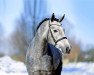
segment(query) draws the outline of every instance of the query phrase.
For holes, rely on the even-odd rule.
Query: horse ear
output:
[[[53,12],[51,19],[51,21],[54,21],[55,17],[54,13]]]
[[[62,22],[63,18],[64,20],[65,15],[64,13],[63,17],[58,21],[61,22]]]

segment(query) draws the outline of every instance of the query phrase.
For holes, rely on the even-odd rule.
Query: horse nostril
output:
[[[69,47],[67,47],[66,50],[67,52],[69,49]]]
[[[66,49],[66,53],[68,53],[69,54],[71,49],[68,47]]]

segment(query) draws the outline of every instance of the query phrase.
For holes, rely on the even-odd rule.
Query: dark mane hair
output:
[[[41,25],[42,23],[48,20],[50,20],[50,18],[45,18],[45,19],[41,21],[37,27],[36,31],[37,29],[38,31],[38,29]],[[59,22],[59,19],[56,18],[53,20]]]
[[[50,18],[45,18],[45,19],[41,21],[37,27],[37,31],[38,29],[42,23],[48,20],[50,20]]]

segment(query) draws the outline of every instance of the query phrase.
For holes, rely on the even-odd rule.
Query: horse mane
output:
[[[42,23],[48,20],[50,20],[50,18],[45,18],[45,19],[41,21],[37,27],[36,31],[37,30],[38,30]],[[59,21],[59,19],[55,18],[54,17],[54,21],[60,22]]]
[[[38,29],[41,25],[42,23],[48,20],[50,20],[50,18],[45,18],[45,19],[41,21],[37,27],[37,31]]]

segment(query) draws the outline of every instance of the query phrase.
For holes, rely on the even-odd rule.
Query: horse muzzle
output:
[[[72,47],[67,47],[66,49],[66,53],[69,54],[70,54],[71,48]]]

